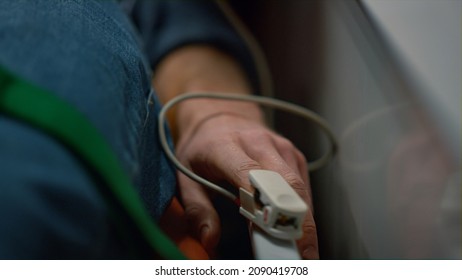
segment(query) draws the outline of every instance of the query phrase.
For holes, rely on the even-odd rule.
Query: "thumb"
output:
[[[210,256],[214,256],[214,251],[220,239],[220,223],[218,215],[213,206],[205,190],[197,183],[180,173],[178,179],[183,204],[185,211],[185,215],[189,225],[190,230],[196,239],[197,238]]]

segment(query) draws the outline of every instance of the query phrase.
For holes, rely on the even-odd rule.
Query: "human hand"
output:
[[[252,189],[248,177],[248,171],[255,169],[264,169],[276,171],[289,183],[312,210],[312,204],[306,160],[300,151],[295,148],[291,142],[267,128],[259,118],[249,117],[248,112],[253,110],[249,106],[246,114],[241,114],[234,111],[227,111],[214,113],[202,118],[193,125],[184,130],[177,144],[177,156],[184,165],[199,175],[215,183],[226,181],[237,188],[243,187],[248,190]],[[198,184],[180,173],[179,183],[181,195],[187,217],[194,233],[209,253],[212,253],[220,238],[220,227],[219,218],[210,201],[207,192]],[[316,228],[312,212],[309,210],[303,225],[303,236],[297,243],[298,247],[303,258],[308,259],[318,259],[318,253]]]
[[[185,166],[199,175],[215,183],[226,181],[237,188],[241,187],[251,190],[248,174],[250,169],[268,169],[280,173],[313,210],[306,161],[302,154],[287,140],[268,129],[264,124],[261,110],[257,105],[235,101],[196,99],[176,105],[170,112],[169,120],[175,140],[177,157]],[[229,92],[243,94],[250,94],[252,90],[239,64],[231,57],[217,49],[203,45],[191,45],[178,49],[165,58],[157,68],[155,78],[153,82],[161,100],[165,102],[185,92]],[[179,173],[179,184],[183,205],[190,224],[196,236],[211,255],[220,238],[220,227],[219,218],[205,190],[197,183]],[[307,215],[303,228],[304,235],[297,243],[303,258],[312,259],[318,258],[318,250],[316,228],[311,209]]]

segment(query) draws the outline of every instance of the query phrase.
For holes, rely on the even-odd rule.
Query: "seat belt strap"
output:
[[[103,137],[87,118],[72,106],[51,93],[33,85],[17,77],[0,67],[0,113],[21,121],[49,135],[75,154],[98,178],[102,182],[101,191],[107,199],[112,199],[138,231],[140,235],[151,248],[161,257],[167,259],[184,259],[185,257],[168,237],[164,235],[149,215],[128,176],[122,168],[115,154]]]

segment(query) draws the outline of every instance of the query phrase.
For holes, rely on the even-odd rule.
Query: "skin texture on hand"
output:
[[[196,173],[217,183],[225,179],[234,186],[243,187],[252,190],[248,179],[248,172],[253,169],[265,169],[275,171],[282,175],[301,197],[311,205],[311,197],[307,187],[308,183],[305,158],[289,141],[271,131],[259,123],[253,122],[236,115],[223,114],[215,116],[201,123],[199,128],[193,129],[178,144],[177,156],[185,165]],[[304,228],[305,235],[299,242],[300,247],[307,251],[304,257],[309,258],[317,258],[317,248],[315,247],[316,231],[311,211],[305,221]],[[182,189],[184,202],[192,205],[206,199],[205,195],[200,186],[184,177],[181,182],[188,187]],[[205,218],[201,228],[208,228],[210,240],[205,239],[207,248],[212,248],[218,240],[214,240],[219,234],[218,224],[207,223]],[[204,213],[213,212],[213,208],[208,210]]]
[[[248,172],[253,169],[266,169],[278,172],[296,191],[313,210],[306,160],[300,151],[288,140],[270,130],[264,123],[261,110],[257,105],[243,102],[206,99],[199,99],[180,103],[169,117],[169,121],[173,128],[176,141],[176,154],[180,161],[187,167],[199,175],[215,183],[226,181],[237,188],[242,187],[252,191],[248,177]],[[199,91],[224,92],[246,94],[250,94],[251,88],[240,67],[232,58],[213,48],[202,45],[190,45],[177,50],[165,58],[156,71],[154,85],[164,103],[180,93]],[[218,215],[208,197],[208,193],[197,183],[179,173],[178,177],[181,199],[192,230],[211,256],[220,238],[220,223]],[[303,258],[310,259],[318,258],[317,236],[313,214],[310,210],[303,226],[304,235],[297,243]]]

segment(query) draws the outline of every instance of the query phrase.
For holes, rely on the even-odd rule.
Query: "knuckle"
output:
[[[188,202],[188,203],[184,208],[184,215],[188,220],[200,223],[201,224],[206,222],[211,219],[217,219],[218,217],[216,212],[213,206],[208,204],[209,203],[203,203],[198,201],[196,202]]]
[[[259,165],[258,162],[251,160],[247,160],[249,161],[244,161],[239,164],[233,171],[234,176],[237,177],[240,184],[247,184],[248,182],[248,174],[250,170],[261,169],[260,163]]]
[[[278,144],[277,144],[281,150],[296,150],[295,146],[290,140],[281,137],[281,138],[278,139]]]
[[[245,176],[251,170],[255,169],[259,169],[261,168],[259,164],[256,161],[250,160],[246,161],[245,161],[240,164],[235,168],[234,173],[239,176],[244,174]]]
[[[301,152],[297,150],[295,154],[296,157],[299,163],[301,170],[308,170],[308,162],[304,154]]]
[[[211,153],[220,151],[223,147],[223,146],[230,145],[228,144],[233,142],[229,140],[232,140],[233,138],[231,137],[217,137],[213,139],[208,141],[207,145],[204,145],[204,151],[207,152],[211,152]]]
[[[242,141],[249,141],[253,142],[256,141],[260,141],[264,139],[269,139],[270,137],[270,135],[268,131],[260,129],[250,129],[239,133],[239,135]]]
[[[187,219],[191,221],[195,221],[195,220],[199,219],[199,217],[204,211],[204,207],[200,206],[198,203],[194,203],[187,206],[184,213]]]
[[[307,165],[307,161],[308,162],[305,156],[301,151],[298,150],[297,149],[295,154],[299,161],[304,164]]]
[[[307,190],[307,188],[304,182],[301,177],[296,174],[292,172],[288,172],[282,175],[287,182],[297,193],[302,194],[306,194]]]

